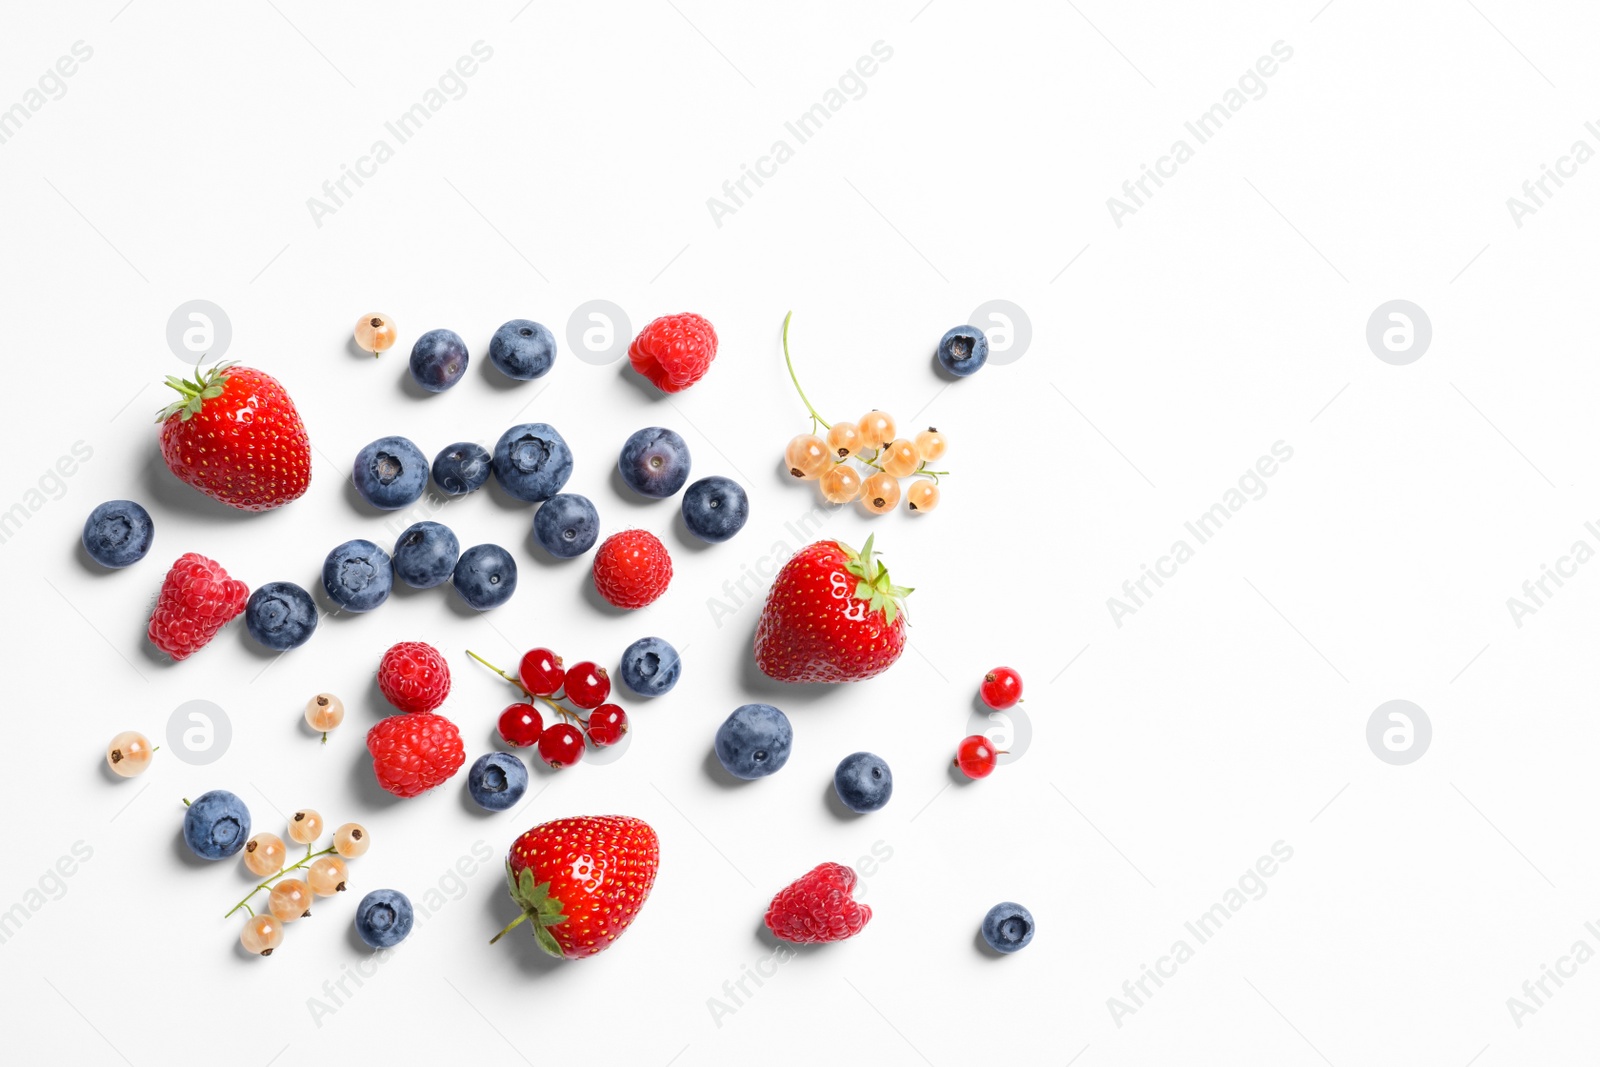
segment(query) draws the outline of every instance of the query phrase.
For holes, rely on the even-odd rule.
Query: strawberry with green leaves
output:
[[[181,397],[160,412],[162,453],[167,466],[181,481],[232,507],[252,511],[269,511],[303,495],[312,476],[309,436],[292,400],[279,382],[264,372],[232,363],[221,363],[186,380],[169,375],[167,382]]]
[[[773,582],[757,628],[754,647],[757,664],[769,677],[786,682],[848,682],[868,679],[891,667],[904,652],[906,619],[903,600],[913,589],[894,585],[884,564],[873,556],[873,538],[869,536],[860,553],[838,541],[821,541],[804,548],[787,562]]]
[[[608,948],[633,921],[650,893],[659,867],[659,843],[655,831],[641,819],[622,816],[564,818],[541,824],[518,837],[507,856],[507,875],[510,894],[522,913],[491,939],[492,943],[526,921],[542,949],[550,955],[570,959],[588,958]]]

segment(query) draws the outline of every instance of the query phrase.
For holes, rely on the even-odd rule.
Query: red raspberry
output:
[[[416,796],[445,782],[461,768],[465,759],[464,747],[457,727],[450,720],[438,715],[423,712],[390,716],[369,729],[366,745],[373,758],[373,769],[380,786],[393,795],[407,798]]]
[[[850,898],[858,877],[852,868],[826,861],[781,891],[773,898],[765,917],[766,926],[777,938],[794,943],[816,943],[842,940],[860,932],[871,918],[871,907]]]
[[[593,581],[599,593],[614,606],[631,609],[641,608],[653,602],[666,590],[672,575],[672,564],[666,548],[658,538],[645,530],[631,529],[609,536],[597,550],[593,564]]]
[[[696,314],[684,313],[657,318],[643,328],[630,345],[629,356],[633,368],[665,393],[677,393],[693,385],[705,375],[716,355],[717,337],[711,322]]]
[[[197,553],[186,553],[173,564],[163,581],[156,607],[150,619],[148,633],[149,640],[175,660],[185,659],[206,645],[224,625],[244,610],[249,590],[244,583],[231,578],[220,564]]]
[[[443,656],[432,646],[422,642],[400,642],[389,648],[382,658],[377,673],[378,684],[385,698],[399,710],[410,713],[429,712],[441,706],[449,693],[451,682],[449,668]]]

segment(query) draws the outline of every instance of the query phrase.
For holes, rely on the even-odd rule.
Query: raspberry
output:
[[[377,674],[378,685],[386,699],[403,713],[431,712],[441,706],[449,693],[451,682],[449,668],[443,656],[432,646],[422,642],[400,642],[388,649],[381,660]]]
[[[672,564],[666,548],[658,538],[644,530],[633,529],[620,532],[606,539],[597,550],[593,565],[593,579],[598,592],[614,606],[631,609],[641,608],[653,602],[666,590],[672,575]]]
[[[871,918],[871,908],[850,898],[858,877],[852,868],[826,861],[781,891],[773,898],[765,917],[765,924],[776,937],[794,943],[816,943],[842,940],[860,932]]]
[[[457,727],[448,719],[430,712],[394,715],[382,720],[370,729],[367,736],[367,747],[373,758],[373,769],[380,786],[393,795],[407,798],[416,796],[445,782],[461,768],[465,759],[464,747]]]
[[[195,553],[186,553],[173,564],[163,581],[156,607],[149,622],[148,637],[153,644],[176,660],[185,659],[206,645],[224,625],[244,610],[249,589],[244,583],[230,578],[221,564]]]
[[[657,318],[643,328],[630,345],[629,356],[633,368],[665,393],[677,393],[693,385],[705,375],[716,355],[717,337],[711,322],[696,314],[684,313]]]

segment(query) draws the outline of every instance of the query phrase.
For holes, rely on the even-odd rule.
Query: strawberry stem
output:
[[[494,944],[509,932],[518,926],[529,918],[529,913],[526,911],[521,911],[517,917],[504,927],[490,940],[489,944]]]

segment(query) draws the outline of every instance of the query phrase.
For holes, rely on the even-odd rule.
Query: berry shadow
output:
[[[105,575],[115,570],[127,568],[106,568],[92,558],[80,537],[75,543],[73,555],[77,563],[85,572],[95,575]]]
[[[567,565],[574,565],[579,569],[586,569],[585,558],[589,553],[567,559],[557,558],[546,551],[535,535],[533,523],[530,518],[528,525],[528,532],[524,540],[526,555],[542,568],[557,570]]]
[[[188,846],[184,838],[182,821],[180,820],[176,831],[172,839],[172,850],[175,856],[182,865],[194,870],[207,869],[218,863],[226,863],[226,860],[214,861],[204,859],[196,855]],[[242,861],[238,866],[242,869]]]
[[[937,347],[929,360],[936,376],[948,383],[954,383],[963,380],[962,377],[951,372],[939,361]]]
[[[618,360],[619,369],[618,376],[652,403],[659,403],[666,400],[668,396],[642,375],[633,370],[631,360],[624,357]]]
[[[740,681],[744,689],[759,702],[770,703],[784,710],[793,705],[811,706],[819,703],[836,691],[836,687],[828,683],[795,683],[778,681],[765,674],[757,664],[753,654],[745,654],[740,657]],[[752,624],[744,643],[745,650],[753,648],[755,631],[760,622],[758,618]]]
[[[380,363],[383,353],[375,358],[374,354],[363,349],[357,344],[353,333],[345,339],[345,350],[348,355],[370,364]],[[393,347],[388,352],[394,352]]]
[[[862,817],[862,813],[857,813],[848,808],[841,800],[830,776],[824,789],[824,806],[833,817],[842,823],[850,823]]]
[[[628,507],[640,509],[647,509],[665,502],[660,499],[642,495],[634,491],[623,478],[620,469],[614,464],[609,471],[609,482],[615,496]]]
[[[149,509],[155,513],[165,508],[190,517],[220,524],[245,522],[255,517],[255,513],[235,508],[214,499],[183,483],[168,469],[157,445],[150,449],[148,461],[140,473],[144,499],[155,503],[159,507]]]
[[[981,924],[979,928],[974,934],[974,946],[978,955],[990,960],[999,960],[1007,958],[1007,954],[999,952],[990,946],[987,941],[983,938]]]
[[[343,495],[353,510],[359,515],[376,518],[391,514],[387,510],[378,508],[369,503],[356,488],[353,478],[344,478],[343,483]]]
[[[751,782],[741,779],[727,771],[716,754],[714,748],[708,748],[705,758],[702,763],[702,769],[706,777],[723,790],[734,791],[752,784]]]
[[[694,535],[689,529],[681,506],[679,506],[671,526],[679,547],[691,553],[696,554],[718,548],[717,544],[705,541]]]
[[[534,978],[550,975],[569,965],[570,961],[549,955],[538,944],[527,921],[507,932],[489,951],[509,953],[524,976]],[[485,941],[517,916],[517,907],[510,899],[502,882],[497,881],[494,892],[485,893],[485,914],[487,919]]]
[[[531,502],[521,500],[508,493],[500,483],[498,479],[491,474],[490,478],[485,482],[484,486],[470,496],[487,492],[488,496],[498,506],[506,510],[525,510],[528,514],[530,525],[535,507]]]
[[[461,780],[456,790],[461,808],[471,817],[481,820],[486,820],[504,813],[489,810],[479,805],[472,797],[466,781],[467,772],[471,766],[470,759],[464,766],[458,776]]]
[[[620,618],[631,614],[634,609],[619,608],[611,603],[602,596],[591,579],[586,578],[582,583],[582,591],[584,598],[588,603],[602,614],[614,618]]]
[[[399,391],[410,400],[424,400],[443,395],[442,393],[433,393],[419,385],[411,375],[409,358],[402,360],[402,372],[398,380]],[[447,389],[446,393],[451,390]]]
[[[388,810],[406,799],[392,795],[382,788],[373,769],[371,756],[364,745],[352,764],[348,780],[349,784],[362,802],[375,809]]]

